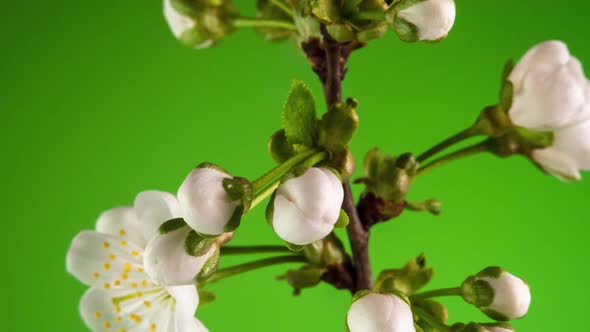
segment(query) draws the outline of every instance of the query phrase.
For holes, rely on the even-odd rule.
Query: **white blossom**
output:
[[[519,62],[508,78],[514,84],[514,93],[513,102],[509,112],[513,124],[536,131],[548,131],[553,133],[554,140],[551,146],[543,149],[537,149],[532,152],[532,158],[548,172],[563,180],[580,180],[580,170],[590,170],[590,84],[584,73],[581,64],[575,57],[571,56],[566,45],[559,41],[549,41],[538,44],[528,51]]]
[[[454,0],[426,0],[417,2],[413,0],[402,1],[393,5],[388,12],[387,18],[389,23],[403,40],[408,41],[437,41],[447,36],[454,23],[456,12],[455,4]]]
[[[177,332],[202,332],[209,331],[193,316],[200,300],[194,285],[186,286],[163,287],[156,284],[145,270],[143,263],[144,249],[150,234],[155,234],[160,225],[155,221],[159,217],[164,218],[160,223],[164,222],[177,211],[174,195],[162,192],[150,191],[141,193],[136,200],[136,207],[121,207],[104,212],[99,218],[96,225],[96,231],[83,231],[74,238],[67,255],[66,262],[68,272],[90,287],[82,298],[80,305],[80,313],[87,326],[93,331],[154,331]]]
[[[197,232],[203,234],[217,236],[225,233],[225,229],[235,212],[241,201],[236,201],[231,198],[223,186],[223,180],[232,178],[231,175],[217,168],[201,167],[192,171],[187,177],[181,186],[178,192],[178,197],[180,204],[182,216],[188,225]]]
[[[305,245],[321,239],[331,233],[339,217],[344,194],[341,181],[330,169],[312,167],[308,169],[303,175],[290,179],[280,185],[276,192],[273,204],[272,226],[281,239],[296,245]]]
[[[495,276],[492,275],[476,277],[475,280],[482,280],[488,283],[493,292],[493,299],[491,304],[485,307],[480,308],[489,315],[496,317],[499,315],[506,320],[521,318],[527,314],[531,300],[531,295],[529,286],[521,279],[503,270],[499,275]]]
[[[347,326],[351,332],[415,332],[414,322],[412,312],[409,305],[397,295],[391,294],[368,293],[352,303],[347,315]]]

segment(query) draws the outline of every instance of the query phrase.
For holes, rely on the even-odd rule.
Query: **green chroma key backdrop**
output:
[[[80,229],[92,229],[99,212],[115,206],[131,204],[136,193],[148,188],[175,192],[190,169],[202,161],[212,161],[239,175],[254,178],[274,165],[266,151],[267,138],[280,126],[280,113],[293,78],[306,81],[314,91],[319,109],[324,110],[320,84],[293,43],[269,44],[250,30],[239,31],[212,49],[198,51],[184,48],[172,37],[163,19],[161,1],[136,0],[92,2],[65,0],[61,1],[12,1],[4,3],[1,14],[0,104],[2,160],[2,331],[85,331],[78,313],[78,302],[86,287],[65,272],[65,255],[71,240]],[[528,318],[514,323],[519,332],[584,330],[589,287],[588,205],[590,194],[590,173],[581,183],[565,184],[536,170],[528,161],[518,157],[502,160],[487,154],[459,161],[429,173],[415,183],[410,198],[418,200],[435,197],[444,203],[441,217],[412,213],[373,228],[371,254],[375,272],[400,265],[424,251],[437,273],[429,289],[459,285],[465,277],[491,265],[500,265],[531,283],[533,301]],[[457,1],[457,21],[447,40],[439,44],[405,44],[391,32],[351,58],[343,95],[358,98],[361,126],[352,146],[358,160],[375,144],[388,153],[420,152],[472,122],[484,106],[496,102],[503,63],[510,57],[518,58],[531,46],[546,39],[562,39],[589,70],[588,1],[473,1]],[[199,309],[198,316],[213,331],[343,331],[345,317],[351,295],[327,285],[304,291],[301,297],[292,297],[289,285],[274,278],[287,268],[283,266],[260,270],[223,281],[211,288],[218,296],[214,303]],[[233,244],[280,244],[263,217],[263,208],[247,215]],[[482,314],[459,299],[447,299],[451,322],[459,318],[485,320]],[[255,1],[239,0],[237,6],[254,15]],[[246,257],[232,257],[221,262],[224,267]]]

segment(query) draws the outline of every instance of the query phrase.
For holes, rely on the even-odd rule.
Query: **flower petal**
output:
[[[82,231],[73,239],[66,258],[67,271],[73,275],[85,284],[106,289],[115,289],[130,285],[144,285],[144,287],[149,284],[147,274],[143,271],[142,260],[142,256],[143,252],[142,248],[117,236],[109,235],[91,231]]]
[[[119,207],[106,211],[99,216],[96,225],[96,229],[98,232],[122,237],[126,240],[134,243],[142,247],[144,246],[147,241],[144,237],[138,222],[136,213],[134,207]]]
[[[454,23],[456,14],[455,9],[455,4],[453,0],[431,0],[419,2],[410,7],[399,12],[399,17],[411,23],[417,27],[419,40],[435,41],[447,35]]]
[[[298,245],[305,245],[321,239],[328,235],[333,230],[334,224],[326,223],[320,219],[316,220],[309,219],[295,204],[283,196],[277,195],[274,200],[274,209],[272,226],[274,230],[280,238],[288,242]]]
[[[178,229],[165,234],[156,236],[148,244],[144,256],[144,264],[146,271],[151,277],[155,281],[163,285],[191,285],[195,283],[197,274],[200,272],[208,258],[215,252],[216,246],[212,245],[208,253],[199,257],[190,256],[186,251],[184,243],[187,236],[191,230],[187,225]]]
[[[219,235],[224,233],[224,229],[234,213],[239,203],[238,201],[233,201],[223,187],[223,180],[232,176],[215,169],[205,168],[197,168],[189,174],[179,189],[178,196],[182,210],[182,216],[191,228],[202,234]]]
[[[520,60],[510,74],[509,79],[513,82],[516,92],[521,90],[526,76],[530,69],[539,67],[540,66],[547,66],[552,67],[564,64],[570,59],[570,54],[566,44],[560,41],[547,41],[536,45],[528,51]]]
[[[181,216],[179,204],[175,196],[169,193],[160,191],[145,191],[137,194],[134,205],[137,215],[137,217],[145,239],[149,240],[156,235],[159,228],[163,223],[171,219],[177,218]]]
[[[347,315],[347,323],[348,327],[351,332],[415,332],[413,316],[409,305],[397,296],[393,294],[387,294],[369,293],[354,302],[351,306]]]

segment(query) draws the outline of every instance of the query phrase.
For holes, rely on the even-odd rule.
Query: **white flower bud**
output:
[[[506,321],[514,319],[521,318],[527,314],[531,300],[531,295],[529,286],[521,279],[505,271],[498,267],[490,267],[485,269],[476,275],[467,279],[462,286],[464,299],[480,308],[484,313],[493,319],[500,321]]]
[[[454,23],[456,13],[454,0],[401,0],[393,4],[386,12],[386,19],[389,24],[403,41],[413,42],[418,41],[437,41],[446,37]]]
[[[188,225],[197,232],[203,234],[216,236],[225,233],[225,229],[232,219],[241,202],[238,200],[233,200],[223,186],[224,179],[232,179],[231,175],[212,165],[209,165],[197,168],[189,174],[181,186],[177,194],[181,209],[182,216]]]
[[[348,311],[347,318],[348,329],[352,332],[415,332],[413,316],[409,304],[398,296],[393,294],[382,294],[370,292],[355,300]]]
[[[527,52],[512,71],[509,77],[514,86],[513,102],[509,111],[509,115],[514,124],[523,127],[537,131],[549,131],[553,133],[554,139],[552,145],[546,148],[534,150],[531,157],[548,172],[561,179],[568,180],[580,180],[579,170],[590,170],[590,84],[583,71],[581,64],[576,58],[571,56],[566,45],[559,41],[548,41],[537,45]]]
[[[149,241],[144,252],[144,265],[146,273],[157,283],[168,286],[186,285],[195,284],[197,276],[209,258],[214,255],[217,248],[217,245],[211,245],[208,251],[201,256],[195,257],[188,254],[185,248],[185,240],[191,230],[188,226],[183,226],[163,234],[159,234]]]
[[[344,194],[341,181],[330,169],[312,167],[308,169],[303,175],[288,180],[280,185],[273,202],[272,227],[279,236],[287,242],[298,245],[305,245],[321,239],[331,233],[339,217]]]

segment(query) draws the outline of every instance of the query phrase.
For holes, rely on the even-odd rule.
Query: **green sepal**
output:
[[[528,150],[538,149],[542,149],[547,148],[553,145],[555,136],[552,131],[537,131],[531,130],[525,127],[515,126],[514,129],[518,136],[523,139]]]
[[[331,106],[330,110],[326,113],[324,115],[319,123],[319,134],[318,141],[319,145],[330,151],[338,151],[346,148],[352,139],[358,128],[359,120],[356,110],[358,102],[350,97],[346,102],[337,103]]]
[[[321,281],[322,277],[327,270],[324,268],[320,268],[312,266],[307,265],[295,270],[288,270],[285,275],[277,277],[277,280],[286,280],[294,289],[294,295],[299,295],[302,289],[307,288],[311,288],[317,286]]]
[[[508,113],[512,105],[513,99],[514,87],[512,82],[510,81],[505,81],[501,89],[500,94],[500,105],[502,109],[503,109],[505,113]]]
[[[269,153],[272,159],[279,164],[283,163],[298,153],[294,149],[293,145],[288,142],[284,129],[281,129],[273,134],[270,139],[268,143],[268,147]]]
[[[353,295],[352,299],[352,303],[356,302],[357,301],[366,295],[371,293],[375,293],[374,291],[365,289],[363,290],[358,291]]]
[[[248,212],[251,206],[252,201],[253,197],[253,191],[251,183],[247,179],[240,177],[236,177],[232,178],[227,178],[223,179],[223,186],[225,190],[233,201],[237,201],[240,200],[243,207],[243,214]]]
[[[489,266],[491,267],[487,267],[481,271],[476,275],[476,277],[481,278],[486,278],[484,277],[490,278],[494,278],[496,279],[501,277],[501,276],[505,271],[501,267],[495,266]]]
[[[513,59],[508,59],[505,64],[503,70],[501,80],[501,82],[502,86],[505,82],[509,81],[509,77],[512,72],[514,68],[515,64]]]
[[[342,209],[341,210],[338,219],[335,224],[334,227],[339,228],[345,228],[348,226],[350,219],[349,221],[349,217],[346,212]]]
[[[481,324],[482,326],[487,327],[493,327],[500,328],[512,331],[515,331],[514,327],[510,324],[505,322],[500,322],[496,323],[487,323]]]
[[[461,332],[489,332],[486,328],[481,325],[472,322],[466,325],[462,324],[458,324],[454,325],[452,331]]]
[[[415,323],[414,326],[414,327],[416,331],[417,332],[429,332],[424,330],[419,326],[419,325]]]
[[[183,218],[175,218],[165,222],[159,227],[158,232],[161,235],[163,235],[177,230],[187,225]]]
[[[210,304],[216,300],[216,296],[213,292],[202,289],[198,289],[199,299],[199,307],[204,306]]]
[[[489,308],[482,308],[481,310],[485,315],[494,320],[504,322],[509,321],[512,319],[502,313],[496,311]],[[522,318],[524,317],[519,317]]]
[[[487,307],[492,304],[494,297],[494,291],[490,284],[486,281],[481,279],[477,279],[480,277],[471,276],[466,279],[463,283],[461,287],[462,292],[462,296],[465,301],[479,308],[483,308]]]
[[[382,271],[377,279],[375,286],[375,289],[381,292],[391,293],[394,292],[400,292],[409,296],[414,294],[430,282],[434,274],[434,269],[426,267],[426,259],[423,253],[416,258],[411,260],[401,269],[392,269]]]
[[[274,202],[276,195],[276,190],[271,196],[265,210],[265,218],[271,227],[272,227],[274,212]]]
[[[292,85],[284,107],[282,124],[288,142],[293,145],[299,144],[311,147],[315,146],[316,125],[317,125],[315,100],[309,88],[301,81],[295,80]]]
[[[210,249],[212,245],[216,244],[215,238],[207,238],[202,236],[193,230],[191,230],[185,239],[184,244],[186,252],[190,255],[195,257],[199,257],[205,255]]]
[[[305,247],[304,245],[299,245],[287,242],[288,241],[284,241],[286,247],[290,250],[294,252],[298,252],[302,251]]]
[[[204,162],[196,166],[197,169],[205,168],[214,170],[231,176],[231,175],[227,170],[216,164],[209,162]]]
[[[427,313],[439,323],[445,325],[448,319],[448,312],[446,308],[440,303],[432,300],[425,300],[413,303],[412,304],[413,307],[419,307]],[[432,326],[422,319],[418,319],[417,323],[422,327],[425,332],[440,332]]]
[[[216,248],[213,254],[207,260],[203,266],[203,267],[197,276],[197,282],[204,282],[216,273],[218,268],[219,263],[220,251],[219,247],[216,247]]]
[[[230,219],[224,228],[224,232],[231,232],[238,228],[241,222],[241,219],[244,213],[244,205],[240,203],[235,209]]]

